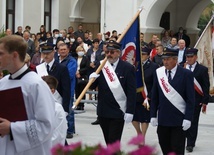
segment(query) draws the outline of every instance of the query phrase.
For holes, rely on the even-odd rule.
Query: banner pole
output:
[[[142,6],[137,12],[130,22],[127,26],[123,32],[117,40],[118,43],[121,41],[131,26],[136,19],[138,17],[142,10]]]

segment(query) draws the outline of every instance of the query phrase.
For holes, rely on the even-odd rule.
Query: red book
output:
[[[0,117],[8,120],[11,122],[22,121],[27,120],[27,115],[25,106],[22,92],[21,87],[16,87],[18,88],[14,88],[0,91]]]

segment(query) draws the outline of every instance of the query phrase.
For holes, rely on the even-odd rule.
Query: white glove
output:
[[[125,113],[124,117],[125,123],[129,123],[132,122],[133,118],[133,114],[127,113]]]
[[[191,124],[191,121],[184,119],[182,125],[184,131],[185,131],[190,128]]]
[[[155,117],[151,118],[150,122],[153,127],[154,125],[154,127],[158,125],[158,121],[157,118],[153,118]]]
[[[89,79],[90,81],[91,78],[95,78],[95,79],[99,77],[100,75],[101,74],[96,74],[96,72],[94,72],[90,74]]]

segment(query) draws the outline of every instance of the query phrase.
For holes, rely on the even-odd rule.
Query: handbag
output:
[[[88,77],[87,76],[83,76],[77,79],[77,84],[81,84],[84,85],[82,84],[86,85],[88,82]]]

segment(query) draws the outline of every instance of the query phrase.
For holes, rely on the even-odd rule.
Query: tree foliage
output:
[[[214,8],[214,4],[209,4],[211,5],[208,5],[202,13],[198,23],[198,27],[200,30],[199,36],[201,33],[202,33],[209,21],[213,14]]]

